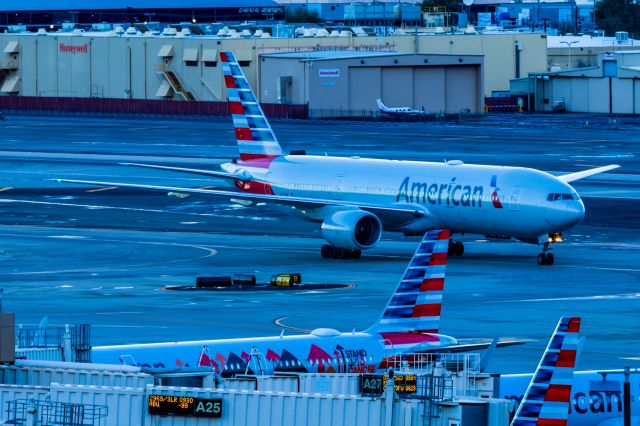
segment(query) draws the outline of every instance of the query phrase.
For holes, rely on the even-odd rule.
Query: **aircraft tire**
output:
[[[336,247],[334,250],[335,256],[333,256],[337,259],[345,259],[347,258],[347,254],[346,249],[340,247]]]
[[[351,254],[351,257],[354,259],[360,259],[362,254],[361,250],[353,250]]]
[[[553,254],[551,253],[547,253],[546,256],[546,265],[550,266],[554,264],[555,258]]]
[[[547,264],[547,256],[544,254],[546,253],[540,253],[537,257],[537,264],[543,266]]]
[[[321,248],[321,254],[324,259],[327,259],[333,257],[333,250],[332,246],[328,245],[329,244],[324,244]]]
[[[461,242],[459,241],[454,243],[454,252],[456,256],[462,256],[464,253],[464,244]]]

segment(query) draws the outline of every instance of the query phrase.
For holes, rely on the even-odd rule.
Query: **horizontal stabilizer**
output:
[[[596,168],[573,173],[559,176],[557,178],[566,183],[568,183],[582,179],[590,176],[608,171],[619,168],[619,165],[609,165]]]
[[[486,341],[488,342],[468,343],[464,343],[448,346],[444,348],[430,349],[422,351],[418,350],[412,350],[412,352],[421,352],[456,353],[471,352],[481,350],[488,349],[493,345],[493,341]],[[535,340],[527,339],[505,339],[503,340],[499,340],[495,343],[495,347],[506,347],[520,345],[533,342]]]

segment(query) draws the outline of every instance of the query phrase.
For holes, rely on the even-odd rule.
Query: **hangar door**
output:
[[[382,99],[385,104],[390,107],[413,107],[413,96],[411,83],[413,80],[413,67],[383,67],[381,84],[382,92]]]
[[[376,99],[380,98],[380,67],[351,67],[349,70],[349,110],[357,112],[364,110],[368,111],[377,110]]]
[[[445,67],[435,66],[433,67],[419,67],[414,69],[414,75],[413,92],[414,100],[412,104],[414,108],[423,110],[429,113],[438,113],[445,112],[446,108],[445,101]]]
[[[446,113],[456,113],[463,109],[468,109],[473,113],[477,113],[478,103],[477,99],[478,93],[478,68],[473,66],[454,66],[446,68],[445,89]]]

